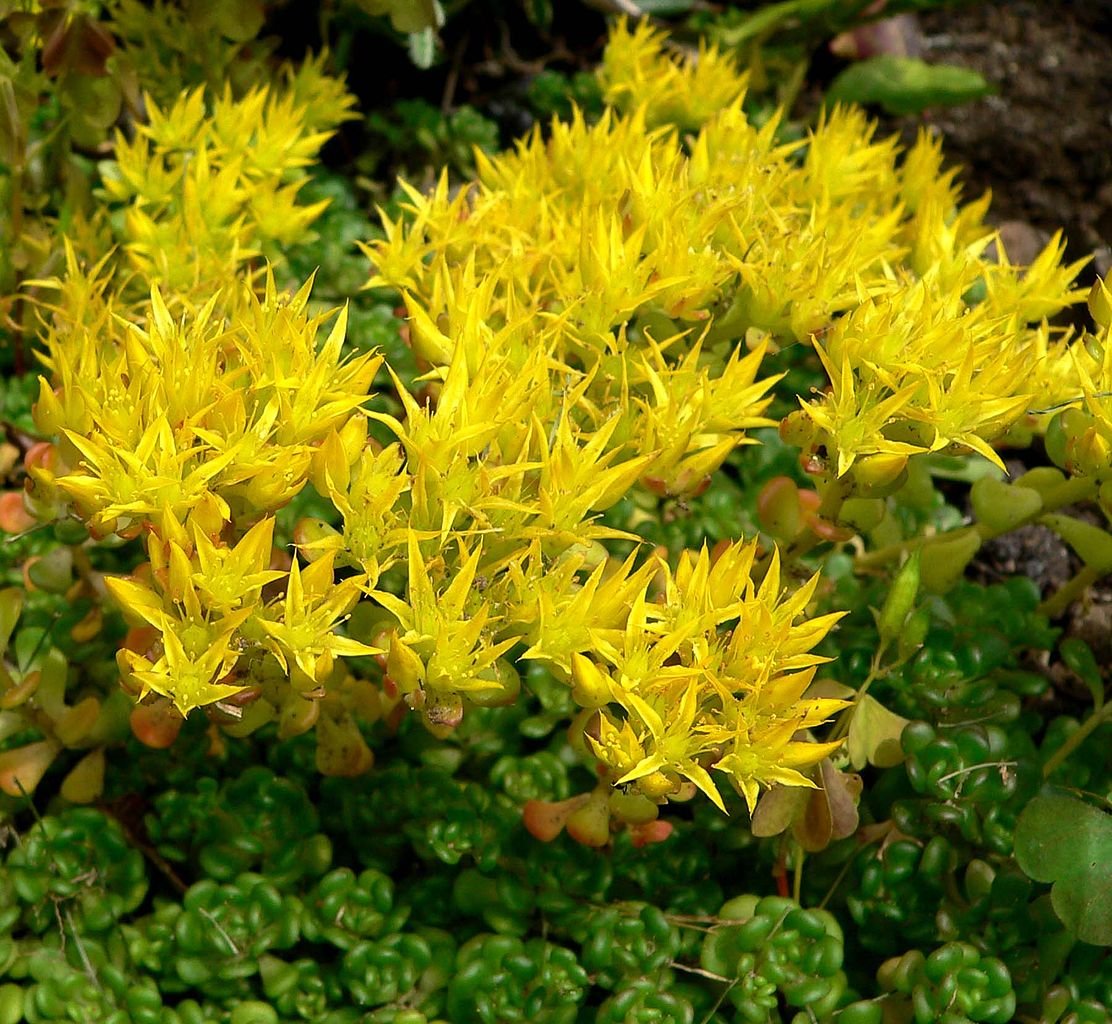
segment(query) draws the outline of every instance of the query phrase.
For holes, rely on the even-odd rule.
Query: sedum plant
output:
[[[486,1021],[882,1024],[892,1020],[1104,1022],[1112,1005],[1109,964],[1110,732],[1100,633],[1076,598],[1109,571],[1109,289],[1099,281],[1088,295],[1094,327],[1076,336],[1056,319],[1081,297],[1058,237],[1027,267],[1015,267],[985,221],[987,201],[965,203],[930,137],[903,150],[848,107],[825,111],[808,130],[750,113],[746,76],[712,46],[682,59],[653,28],[615,26],[596,82],[606,110],[574,113],[475,163],[474,179],[403,188],[372,231],[344,175],[320,171],[321,147],[355,105],[323,56],[270,73],[255,3],[138,5],[116,0],[55,25],[47,4],[28,22],[73,43],[115,34],[111,71],[130,91],[83,203],[64,209],[24,194],[43,260],[21,262],[18,313],[43,373],[0,381],[0,476],[10,485],[0,503],[0,820],[0,925],[0,1023],[79,1019],[121,1024],[423,1024]],[[975,582],[994,569],[992,539],[1029,524],[1050,528],[1072,548],[1074,578],[1045,595],[1031,578]],[[1005,482],[1000,465],[1036,434],[1026,474]],[[32,154],[54,128],[50,109],[23,140]],[[369,275],[370,301],[349,295]]]
[[[813,609],[819,577],[799,574],[796,559],[819,542],[853,536],[847,502],[874,501],[902,485],[915,458],[964,449],[1001,464],[992,444],[1012,429],[1039,425],[1027,408],[1040,388],[1083,386],[1084,364],[1047,318],[1079,298],[1056,238],[1029,268],[1014,267],[982,220],[987,201],[963,206],[936,144],[924,136],[904,155],[854,109],[831,110],[804,140],[781,142],[777,119],[754,126],[744,112],[745,77],[713,48],[689,62],[666,55],[659,33],[616,26],[599,78],[611,108],[593,125],[577,114],[494,158],[477,153],[477,181],[455,190],[445,175],[427,196],[409,187],[407,204],[365,248],[375,268],[369,285],[400,291],[421,376],[374,391],[380,355],[343,356],[344,310],[319,342],[327,315],[309,312],[310,282],[290,296],[252,262],[306,231],[321,205],[296,206],[300,172],[351,104],[312,60],[278,86],[213,99],[194,90],[118,144],[103,187],[120,214],[77,232],[46,323],[37,427],[55,438],[29,464],[36,513],[79,518],[98,537],[141,538],[147,561],[104,582],[132,627],[118,656],[123,681],[173,738],[182,717],[203,706],[234,735],[275,723],[282,737],[317,727],[317,766],[329,774],[360,774],[373,758],[361,728],[415,711],[435,736],[458,730],[469,709],[513,703],[526,670],[566,688],[574,745],[600,776],[597,790],[528,811],[530,829],[548,838],[564,827],[589,846],[608,843],[612,823],[645,830],[666,803],[701,793],[724,810],[724,782],[754,811],[762,789],[839,785],[827,758],[839,751],[863,696],[814,685],[820,644],[841,615]],[[763,427],[779,374],[766,368],[771,355],[811,345],[830,383],[780,422],[781,436],[799,446],[816,490],[772,487],[763,495],[762,522],[789,552],[741,539],[679,554],[645,550],[610,510],[633,492],[667,501],[696,501],[725,463]],[[915,560],[888,598],[874,670],[911,613],[919,578]],[[273,547],[277,516],[309,486],[335,511],[297,522],[293,555]],[[90,262],[92,240],[110,231],[123,249]],[[643,97],[642,83],[660,79],[673,87]],[[637,834],[647,842],[668,836],[655,826]]]
[[[457,727],[467,706],[512,701],[519,685],[514,662],[536,662],[566,684],[584,712],[584,753],[600,758],[610,782],[641,792],[649,806],[697,787],[723,807],[711,770],[732,781],[752,807],[760,783],[809,781],[797,770],[821,759],[831,748],[794,741],[797,730],[818,724],[842,701],[802,698],[819,658],[810,652],[837,616],[795,625],[815,585],[786,597],[775,564],[759,567],[751,542],[684,558],[673,571],[658,557],[613,560],[602,543],[627,536],[596,519],[641,480],[660,493],[694,493],[763,417],[773,379],[757,380],[763,348],[704,364],[698,339],[611,334],[644,286],[634,250],[604,225],[600,241],[629,251],[631,278],[613,281],[593,302],[593,324],[574,321],[570,310],[537,321],[528,304],[507,304],[494,277],[478,282],[474,259],[453,289],[455,318],[441,326],[414,304],[412,347],[433,368],[419,399],[394,377],[400,411],[363,411],[380,359],[369,355],[342,361],[343,313],[319,349],[306,287],[287,300],[268,275],[260,296],[251,277],[200,302],[208,282],[242,264],[256,238],[267,234],[265,197],[292,198],[297,187],[276,184],[321,143],[313,119],[343,116],[344,102],[314,93],[320,114],[298,100],[298,83],[316,72],[313,65],[290,77],[285,98],[271,103],[264,92],[218,100],[206,116],[203,92],[188,94],[167,114],[156,108],[132,145],[120,140],[105,191],[123,203],[124,256],[153,286],[148,302],[130,298],[130,280],[112,255],[89,267],[73,246],[45,340],[53,387],[44,379],[36,413],[39,429],[58,437],[31,469],[39,509],[77,515],[96,535],[143,537],[148,560],[133,577],[106,582],[134,627],[118,657],[126,684],[141,697],[164,697],[181,713],[221,702],[237,708],[242,731],[279,719],[287,735],[320,721],[321,765],[338,772],[359,771],[370,759],[352,712],[378,714],[383,702],[405,702],[436,731]],[[298,557],[281,567],[271,556],[274,517],[309,481],[339,512],[340,523],[305,520],[296,531]],[[336,656],[379,655],[382,687],[350,679]],[[344,634],[340,623],[362,596],[357,636]],[[391,438],[385,446],[368,441],[368,417]],[[644,122],[613,122],[635,144]],[[604,249],[591,273],[597,283],[609,274]],[[493,303],[505,304],[507,316],[491,324]],[[310,206],[292,225],[294,232],[318,211]],[[155,238],[177,239],[179,259]]]

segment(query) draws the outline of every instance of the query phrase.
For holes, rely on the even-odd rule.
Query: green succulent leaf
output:
[[[1112,535],[1102,528],[1065,514],[1055,513],[1040,517],[1039,522],[1051,529],[1067,543],[1087,565],[1102,575],[1112,570]]]
[[[356,0],[358,6],[368,13],[376,16],[388,14],[395,31],[410,34],[440,27],[445,19],[439,0]]]
[[[918,59],[892,56],[878,56],[852,64],[838,75],[827,91],[827,102],[843,102],[880,105],[886,112],[896,115],[915,114],[931,107],[964,104],[991,94],[994,89],[977,71],[951,65],[932,65]]]
[[[1059,651],[1065,664],[1087,685],[1092,695],[1095,707],[1099,709],[1104,704],[1104,682],[1094,654],[1089,644],[1079,637],[1070,637],[1063,640],[1059,646]]]
[[[408,45],[410,58],[415,66],[423,70],[432,67],[435,61],[437,50],[437,36],[435,30],[431,27],[427,27],[410,35]]]

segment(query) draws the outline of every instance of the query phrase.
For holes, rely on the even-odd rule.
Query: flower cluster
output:
[[[723,550],[713,565],[705,550],[697,556],[684,552],[674,573],[662,564],[663,590],[659,600],[649,601],[643,591],[633,598],[624,627],[600,632],[595,641],[597,661],[578,653],[571,657],[578,701],[604,708],[590,746],[623,785],[633,783],[648,796],[662,796],[692,784],[725,809],[706,764],[729,778],[753,811],[760,784],[811,785],[797,768],[812,766],[840,745],[797,741],[798,732],[823,723],[846,703],[836,699],[804,699],[817,665],[824,660],[811,652],[840,616],[834,613],[799,623],[795,622],[812,599],[817,576],[784,599],[776,555],[759,587],[750,580],[756,545],[740,542]]]
[[[148,122],[137,126],[132,140],[117,132],[112,160],[102,170],[107,207],[119,207],[118,220],[78,227],[77,235],[86,239],[83,255],[92,256],[109,238],[126,253],[127,268],[148,286],[156,284],[171,292],[207,298],[260,254],[275,261],[284,247],[303,238],[326,204],[298,205],[298,197],[305,171],[338,124],[349,117],[353,99],[338,80],[325,76],[321,59],[310,59],[295,70],[287,67],[282,81],[256,86],[239,98],[229,88],[213,98],[203,86],[184,92],[164,109],[149,94],[145,101]]]
[[[739,72],[732,58],[711,45],[701,44],[697,54],[686,60],[665,52],[666,37],[647,20],[641,21],[631,30],[623,19],[612,32],[597,74],[606,104],[622,110],[644,108],[650,125],[674,125],[684,129],[698,129],[724,109],[741,100],[746,93],[747,75]]]
[[[240,732],[277,720],[284,736],[318,724],[325,770],[352,773],[371,763],[356,721],[411,708],[438,734],[459,726],[467,707],[514,701],[522,662],[539,662],[581,706],[582,752],[601,763],[604,779],[657,803],[700,790],[722,807],[715,771],[753,806],[762,784],[813,785],[804,773],[833,749],[805,736],[844,703],[806,697],[821,640],[838,616],[803,620],[816,585],[785,586],[776,554],[742,541],[683,555],[673,570],[659,556],[616,558],[605,545],[630,538],[599,518],[636,486],[673,499],[697,495],[750,430],[761,425],[777,378],[761,369],[769,348],[813,341],[832,380],[829,394],[804,403],[794,427],[835,456],[838,476],[860,461],[960,445],[991,455],[987,442],[1023,413],[1038,354],[1060,358],[1046,326],[1030,327],[1072,298],[1057,242],[1026,272],[987,258],[982,203],[961,209],[936,145],[923,138],[903,159],[856,110],[835,110],[802,142],[780,142],[775,119],[757,128],[742,111],[743,78],[713,49],[691,63],[665,57],[658,33],[617,27],[601,76],[618,107],[659,71],[682,108],[669,108],[663,96],[589,126],[579,115],[495,158],[478,157],[479,181],[455,191],[445,175],[428,196],[410,188],[407,207],[366,250],[376,266],[372,283],[403,291],[410,343],[425,373],[411,389],[391,371],[397,402],[369,404],[379,357],[343,358],[344,313],[318,344],[325,317],[310,315],[308,284],[290,298],[246,262],[303,233],[320,207],[297,207],[298,174],[349,107],[343,90],[310,61],[279,87],[207,101],[203,89],[188,93],[117,146],[104,188],[120,210],[126,261],[153,290],[139,301],[110,255],[89,269],[80,259],[95,226],[74,244],[46,340],[49,372],[35,412],[40,429],[60,438],[30,469],[42,509],[76,513],[97,535],[144,536],[148,564],[108,585],[134,626],[117,660],[132,690],[166,696],[181,710],[232,700]],[[296,558],[273,550],[274,516],[310,482],[336,516],[299,522]],[[359,682],[336,658],[375,653],[382,673]],[[683,140],[667,120],[699,130]]]
[[[314,458],[314,482],[343,515],[338,531],[322,521],[302,523],[297,537],[307,558],[336,558],[363,573],[381,610],[366,639],[383,648],[386,690],[422,713],[433,728],[457,726],[467,705],[513,701],[519,683],[509,655],[514,647],[571,686],[572,697],[586,710],[608,707],[594,751],[616,779],[629,774],[632,750],[669,748],[685,747],[638,786],[657,797],[679,792],[690,779],[719,799],[702,766],[734,752],[720,767],[754,795],[757,782],[777,778],[771,751],[789,745],[800,763],[814,764],[826,751],[814,744],[787,744],[795,730],[822,721],[830,707],[797,703],[807,675],[781,678],[816,662],[804,655],[833,622],[826,618],[792,629],[810,599],[810,588],[784,602],[774,569],[758,592],[748,580],[756,548],[745,542],[720,551],[712,569],[709,553],[683,559],[673,578],[657,559],[612,559],[601,542],[620,536],[594,519],[642,479],[664,486],[687,486],[719,465],[764,404],[753,378],[760,353],[733,359],[717,379],[697,367],[697,348],[677,366],[668,366],[656,345],[655,389],[637,403],[605,392],[599,369],[578,370],[551,355],[562,326],[534,328],[531,346],[521,334],[522,321],[493,332],[465,310],[452,333],[457,339],[449,365],[436,375],[436,403],[422,405],[397,382],[404,418],[373,412],[399,439],[385,447],[365,444],[365,421],[329,435]],[[676,727],[675,742],[648,738],[660,729],[660,717],[681,685],[692,713]],[[679,420],[662,449],[663,417],[689,394],[685,416],[715,415],[711,437]],[[416,315],[411,323],[416,343],[448,344],[436,325]],[[598,677],[592,658],[603,658],[624,671],[612,690]],[[606,738],[622,714],[624,751]],[[387,586],[399,567],[406,582],[401,594]],[[767,763],[751,755],[756,748],[770,751]],[[659,573],[671,581],[655,596]]]
[[[317,445],[361,409],[381,361],[368,354],[349,360],[343,349],[347,311],[340,311],[322,343],[318,338],[329,316],[309,311],[311,281],[292,296],[268,273],[256,274],[249,261],[304,236],[325,204],[297,205],[305,169],[353,102],[339,81],[325,76],[319,58],[235,98],[229,89],[214,100],[202,87],[183,94],[165,111],[147,96],[147,118],[130,140],[118,132],[112,161],[102,167],[105,197],[118,211],[75,222],[61,279],[35,282],[55,293],[42,334],[42,360],[52,379],[41,378],[35,425],[56,443],[38,445],[26,464],[33,489],[26,501],[42,518],[76,516],[98,537],[144,538],[148,560],[130,579],[110,578],[108,585],[134,626],[118,658],[125,682],[134,692],[164,694],[183,712],[244,690],[236,667],[245,656],[273,658],[298,693],[318,687],[330,674],[335,656],[372,650],[334,631],[361,593],[357,577],[336,586],[327,563],[302,571],[272,549],[273,514],[304,488]]]
[[[745,79],[712,49],[687,62],[664,55],[662,35],[646,27],[616,28],[600,73],[607,95],[629,113],[609,112],[594,126],[578,118],[536,131],[512,152],[479,160],[478,182],[455,194],[444,184],[427,197],[413,192],[405,220],[386,220],[387,239],[369,247],[378,272],[372,283],[404,288],[414,317],[451,320],[453,296],[467,292],[469,280],[481,280],[490,297],[482,314],[489,323],[510,320],[524,307],[546,311],[566,323],[561,355],[591,365],[589,346],[618,355],[631,343],[654,350],[662,338],[674,363],[698,344],[703,363],[726,359],[739,345],[815,343],[831,381],[827,393],[804,402],[791,438],[829,460],[838,477],[872,455],[901,465],[910,454],[956,447],[996,458],[989,444],[1020,419],[1068,354],[1068,339],[1044,321],[1080,295],[1070,287],[1080,264],[1062,266],[1063,244],[1056,237],[1027,269],[1010,264],[1000,241],[982,221],[988,198],[962,207],[953,172],[943,172],[940,145],[925,134],[903,155],[893,141],[875,141],[874,128],[860,111],[836,107],[802,142],[779,142],[777,118],[757,128],[741,110]],[[446,362],[446,349],[418,341],[418,352],[434,364]],[[668,124],[699,129],[684,139]]]
[[[52,390],[44,379],[35,417],[43,432],[60,435],[48,456],[29,469],[41,497],[55,504],[63,500],[99,535],[146,536],[150,570],[145,582],[111,580],[111,591],[140,622],[157,630],[150,650],[120,652],[121,667],[147,690],[171,696],[183,712],[242,689],[229,674],[251,642],[263,644],[283,663],[307,668],[315,687],[332,667],[318,662],[326,653],[366,653],[365,647],[331,635],[332,624],[358,599],[358,579],[334,587],[326,562],[300,574],[295,562],[286,580],[284,600],[262,609],[262,588],[287,575],[270,567],[272,518],[306,483],[316,443],[347,421],[365,399],[380,360],[367,354],[347,361],[341,355],[345,318],[341,311],[322,346],[315,340],[325,317],[307,313],[308,285],[291,298],[278,291],[271,276],[261,297],[246,287],[234,321],[217,316],[213,302],[175,321],[157,288],[150,295],[150,316],[145,328],[116,316],[99,280],[75,272],[62,291],[69,298],[81,283],[91,287],[94,300],[68,329],[47,334],[47,364],[58,386]]]
[[[1076,345],[1054,366],[1041,400],[1046,412],[1058,410],[1047,426],[1047,450],[1052,459],[1065,470],[1092,483],[1094,490],[1099,487],[1100,500],[1107,509],[1112,504],[1112,426],[1112,291],[1105,281],[1097,280],[1089,295],[1089,308],[1095,324],[1095,332],[1086,336],[1084,345]]]

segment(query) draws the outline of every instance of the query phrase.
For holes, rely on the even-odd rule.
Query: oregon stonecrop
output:
[[[75,514],[96,533],[143,538],[148,563],[107,585],[133,625],[119,660],[125,682],[141,699],[170,701],[182,713],[219,702],[241,734],[275,721],[286,736],[317,726],[321,770],[353,775],[372,761],[358,724],[409,707],[437,734],[458,726],[469,706],[513,702],[524,662],[536,662],[571,689],[584,753],[600,764],[604,783],[656,805],[700,790],[721,807],[720,782],[732,784],[752,808],[763,785],[813,786],[806,772],[840,745],[808,736],[846,703],[807,693],[836,613],[807,618],[817,582],[781,577],[779,555],[744,539],[667,560],[655,552],[613,557],[607,543],[635,539],[599,517],[635,487],[676,499],[696,495],[765,417],[778,376],[761,368],[770,350],[813,343],[831,382],[782,424],[817,474],[875,485],[898,477],[910,456],[957,447],[1000,461],[990,445],[1021,420],[1048,380],[1064,394],[1088,379],[1069,368],[1068,338],[1045,320],[1078,297],[1056,238],[1029,269],[1013,267],[983,220],[986,201],[962,206],[937,144],[925,135],[904,155],[856,109],[830,110],[805,140],[781,142],[778,118],[756,126],[744,113],[745,77],[712,48],[691,62],[667,56],[652,29],[616,28],[600,76],[610,107],[598,123],[556,121],[496,158],[477,154],[478,180],[457,191],[444,175],[428,195],[410,187],[406,206],[365,249],[375,268],[369,284],[400,290],[423,375],[411,391],[387,366],[396,404],[370,403],[380,356],[343,356],[345,315],[311,315],[308,283],[291,297],[258,262],[309,230],[322,205],[297,205],[300,177],[351,101],[312,61],[273,92],[259,88],[238,99],[193,90],[164,111],[150,101],[149,122],[131,142],[119,138],[105,190],[123,214],[76,230],[49,317],[38,427],[58,439],[32,459],[33,501],[43,516]],[[272,548],[275,515],[310,482],[340,518],[299,523],[294,558]],[[381,667],[352,673],[342,658],[373,654]],[[121,247],[99,258],[97,242]]]

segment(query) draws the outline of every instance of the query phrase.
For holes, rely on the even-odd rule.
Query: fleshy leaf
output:
[[[852,64],[838,75],[827,91],[827,102],[843,102],[880,105],[887,113],[897,115],[916,114],[930,107],[958,105],[993,94],[992,86],[979,73],[967,68],[943,64],[933,65],[914,58],[890,56],[878,56]]]

